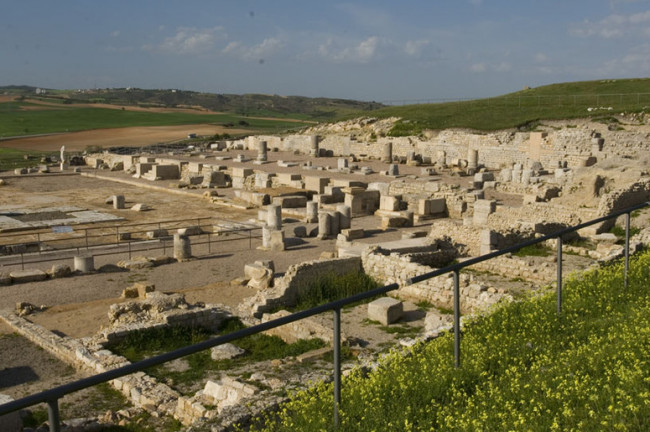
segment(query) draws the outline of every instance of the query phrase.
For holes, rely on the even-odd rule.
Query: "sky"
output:
[[[0,85],[25,85],[61,89],[138,87],[152,89],[176,89],[215,93],[255,93],[353,99],[379,102],[454,99],[494,96],[532,87],[559,82],[650,76],[650,0],[377,0],[340,2],[307,0],[182,0],[0,0]]]

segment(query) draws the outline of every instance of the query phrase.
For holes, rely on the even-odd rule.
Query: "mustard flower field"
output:
[[[563,314],[556,315],[555,291],[499,307],[489,314],[468,319],[463,329],[462,350],[462,367],[454,369],[453,334],[447,334],[430,342],[421,343],[408,352],[393,352],[384,359],[377,371],[367,373],[360,370],[343,380],[340,413],[341,431],[572,431],[647,431],[650,425],[650,253],[646,251],[631,258],[628,289],[624,288],[622,263],[618,262],[565,279]],[[295,394],[280,410],[261,420],[260,431],[332,431],[333,393],[332,384],[321,384],[311,390]]]

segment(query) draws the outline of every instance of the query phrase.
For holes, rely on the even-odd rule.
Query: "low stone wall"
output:
[[[130,364],[127,359],[103,349],[93,349],[98,347],[90,347],[78,340],[64,336],[60,336],[38,325],[17,316],[9,311],[2,311],[0,316],[14,331],[52,354],[63,361],[79,369],[94,373],[99,373]],[[173,415],[176,409],[177,401],[180,395],[166,385],[159,383],[153,378],[143,372],[139,372],[110,381],[112,385],[130,399],[133,404],[157,415]]]
[[[94,337],[79,340],[65,336],[60,336],[38,325],[19,317],[10,311],[0,311],[0,318],[8,324],[14,331],[73,367],[92,373],[100,373],[130,364],[127,359],[104,348],[105,343],[124,337],[129,332],[146,328],[153,328],[171,325],[198,326],[214,329],[231,314],[215,306],[207,305],[205,307],[188,310],[168,310],[160,314],[162,318],[156,324],[134,323],[104,330]],[[135,405],[157,415],[173,415],[187,425],[202,417],[214,414],[197,404],[186,404],[179,402],[180,394],[141,371],[133,374],[115,379],[109,382]]]
[[[294,343],[301,339],[311,339],[315,338],[320,339],[329,344],[333,343],[333,331],[331,327],[326,327],[311,319],[307,318],[266,331],[266,334],[278,336],[288,343]],[[290,315],[291,313],[287,311],[280,311],[273,314],[264,314],[262,318],[262,322],[267,322]],[[343,333],[340,340],[345,341],[347,338]]]
[[[378,247],[371,247],[364,251],[362,258],[364,271],[376,280],[386,284],[396,283],[401,286],[395,293],[402,299],[414,301],[427,301],[438,307],[452,309],[453,305],[453,282],[452,273],[432,278],[422,282],[407,286],[407,280],[412,277],[430,272],[434,269],[411,261],[408,256],[401,256],[397,254],[384,255]],[[461,294],[460,305],[462,313],[473,313],[485,309],[502,300],[511,300],[510,296],[493,288],[475,283],[471,275],[462,274],[459,281]]]
[[[556,280],[557,271],[557,267],[548,263],[536,263],[531,260],[527,260],[512,256],[503,255],[483,262],[472,265],[469,269],[488,272],[510,278],[520,278],[529,281],[547,283]]]
[[[331,275],[342,275],[352,272],[362,272],[361,261],[360,257],[349,257],[327,260],[308,261],[290,266],[283,277],[275,280],[273,288],[259,292],[254,296],[244,301],[239,307],[240,313],[245,316],[253,316],[257,318],[277,307],[288,306],[294,304],[300,291],[308,288],[311,282],[322,276]]]
[[[619,189],[603,196],[600,201],[597,212],[597,216],[605,216],[615,211],[624,209],[645,202],[650,201],[650,178],[645,177],[625,188]],[[615,219],[604,222],[596,228],[596,232],[605,232],[615,224]]]

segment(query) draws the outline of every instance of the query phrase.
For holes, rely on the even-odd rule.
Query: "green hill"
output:
[[[622,263],[613,264],[569,278],[565,285],[562,316],[556,315],[555,292],[500,307],[490,314],[473,318],[463,327],[462,366],[456,370],[453,364],[453,335],[448,333],[434,341],[417,345],[408,353],[394,352],[381,361],[378,370],[368,373],[358,371],[342,381],[340,431],[380,431],[389,430],[412,431],[446,430],[463,431],[527,431],[604,430],[645,431],[650,421],[650,294],[646,283],[650,275],[650,252],[646,251],[631,261],[629,287],[623,287]],[[328,383],[298,394],[271,416],[263,430],[276,431],[311,431],[332,430],[332,384]]]
[[[284,117],[303,120],[320,121],[330,120],[354,113],[361,113],[379,108],[384,105],[374,102],[364,102],[355,100],[255,94],[217,94],[171,89],[162,90],[154,89],[126,88],[75,90],[46,90],[47,94],[35,95],[36,88],[28,86],[0,86],[0,92],[40,100],[70,104],[77,103],[103,103],[121,106],[129,106],[201,109],[245,116],[253,116]]]
[[[614,113],[647,111],[650,107],[650,78],[626,79],[576,82],[548,85],[495,97],[468,101],[387,107],[373,112],[373,116],[382,118],[391,117],[401,117],[401,121],[397,123],[390,133],[391,136],[417,135],[428,129],[439,130],[449,128],[465,128],[483,131],[488,131],[512,128],[531,129],[541,120],[609,117]]]

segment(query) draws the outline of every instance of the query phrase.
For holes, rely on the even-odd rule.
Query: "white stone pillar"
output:
[[[309,223],[313,223],[318,221],[318,202],[316,201],[308,201],[306,204],[306,211],[305,222]]]
[[[83,273],[88,273],[94,271],[94,256],[83,255],[85,256],[74,256],[74,270]]]
[[[337,211],[339,214],[339,230],[348,229],[351,227],[351,210],[349,206],[342,204],[337,205]]]
[[[272,228],[279,231],[282,227],[282,223],[281,206],[273,204],[267,206],[267,225]]]
[[[189,236],[183,235],[176,233],[173,240],[173,250],[174,258],[180,261],[188,260],[192,257],[191,248],[191,242]]]

